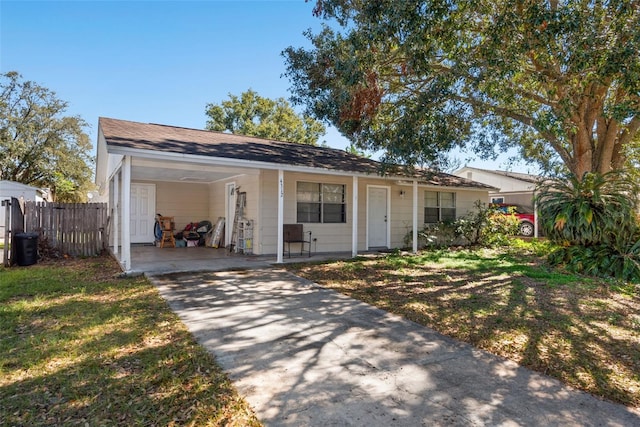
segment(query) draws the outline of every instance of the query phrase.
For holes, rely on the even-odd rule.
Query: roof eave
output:
[[[398,182],[398,185],[405,186],[412,186],[412,180],[418,180],[418,187],[426,187],[442,189],[446,190],[449,189],[463,190],[474,191],[495,191],[499,190],[498,188],[485,185],[480,183],[480,186],[467,186],[463,185],[455,186],[445,185],[434,183],[430,183],[420,179],[421,178],[412,178],[404,177],[399,179],[403,180],[408,182]]]
[[[245,168],[276,170],[282,170],[290,172],[297,172],[351,176],[369,177],[374,176],[384,178],[396,178],[389,176],[374,175],[370,173],[346,171],[314,167],[289,165],[283,164],[233,158],[206,156],[192,154],[165,152],[117,146],[108,146],[108,153],[113,154],[128,155],[160,160],[176,160],[202,164],[226,166],[233,166]]]
[[[201,155],[149,150],[128,147],[109,145],[107,141],[107,152],[110,154],[127,155],[159,160],[168,160],[185,161],[196,163],[211,165],[230,166],[254,169],[279,170],[290,172],[321,174],[329,175],[368,178],[372,177],[391,180],[425,181],[419,177],[415,177],[406,175],[383,175],[364,172],[349,171],[305,166],[288,165],[284,164],[234,158],[206,156]],[[432,184],[432,187],[456,189],[463,189],[473,191],[492,191],[493,187],[449,186],[436,184]],[[425,183],[420,186],[428,186],[431,184]]]

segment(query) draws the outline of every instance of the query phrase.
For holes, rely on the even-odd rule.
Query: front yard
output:
[[[567,274],[547,268],[535,251],[541,253],[545,250],[536,245],[522,243],[515,247],[498,250],[437,250],[414,255],[391,254],[381,257],[364,257],[353,260],[313,264],[296,264],[287,266],[291,271],[317,283],[434,329],[442,333],[561,380],[570,385],[627,406],[640,407],[640,289],[636,285],[617,283]]]
[[[107,257],[39,264],[25,268],[0,269],[0,420],[9,425],[237,425],[260,425],[254,414],[207,352],[200,347],[150,283],[143,278],[116,279],[117,264]],[[640,407],[640,292],[638,286],[566,274],[546,267],[534,243],[495,250],[437,250],[414,255],[395,254],[313,264],[290,264],[285,267],[306,278],[526,366],[555,377],[575,387],[631,407]]]
[[[241,426],[260,425],[247,404],[237,393],[231,383],[212,357],[200,346],[148,281],[143,278],[115,279],[119,267],[111,258],[102,257],[39,264],[24,268],[0,269],[0,420],[2,425],[132,425],[159,426],[176,425]]]

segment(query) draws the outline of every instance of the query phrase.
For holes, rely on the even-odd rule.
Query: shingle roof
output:
[[[493,188],[483,184],[449,174],[419,169],[407,170],[400,167],[388,167],[384,170],[382,163],[355,155],[342,150],[266,139],[248,136],[165,125],[144,123],[100,117],[99,124],[108,146],[144,150],[243,160],[291,166],[299,166],[354,173],[377,175],[387,175],[418,179],[434,185],[474,188]]]

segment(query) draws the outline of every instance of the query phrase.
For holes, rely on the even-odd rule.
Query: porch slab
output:
[[[249,255],[231,252],[225,248],[196,247],[164,248],[149,245],[131,246],[132,274],[159,275],[171,273],[221,271],[259,269],[275,265],[277,261],[276,255]],[[284,257],[283,263],[307,262],[314,262],[335,259],[347,259],[352,257],[350,252],[314,253],[311,257],[305,256]]]

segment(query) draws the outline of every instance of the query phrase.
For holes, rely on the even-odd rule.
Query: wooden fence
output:
[[[106,203],[56,203],[27,201],[25,205],[25,232],[39,232],[39,237],[50,248],[55,249],[64,254],[75,256],[94,256],[102,252],[108,246],[107,228],[108,212]]]
[[[39,234],[39,252],[42,257],[44,250],[62,255],[79,256],[94,256],[99,254],[108,247],[108,212],[106,203],[93,203],[89,204],[37,202],[33,201],[20,202],[16,199],[12,199],[10,203],[5,203],[8,214],[4,256],[4,266],[15,264],[15,255],[11,249],[15,244],[15,235],[22,232]]]

